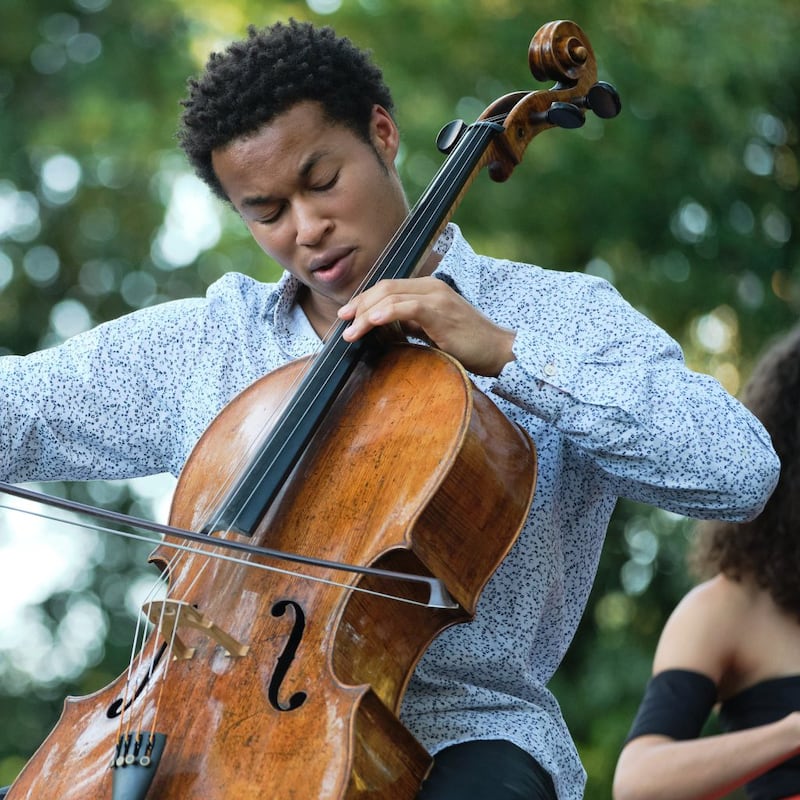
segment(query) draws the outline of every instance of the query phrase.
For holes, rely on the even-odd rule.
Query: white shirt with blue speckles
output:
[[[515,357],[497,378],[472,377],[510,418],[529,430],[538,450],[539,476],[532,512],[517,544],[486,587],[474,622],[445,630],[426,652],[408,689],[403,706],[403,721],[430,751],[470,738],[505,738],[530,752],[552,774],[560,800],[581,799],[586,776],[555,700],[546,687],[572,639],[589,595],[610,515],[620,495],[689,516],[740,520],[757,514],[777,481],[778,461],[762,426],[712,378],[687,370],[678,344],[624,301],[609,283],[583,274],[557,272],[474,254],[456,226],[449,226],[436,248],[447,251],[436,272],[496,323],[516,330]],[[279,365],[316,350],[321,343],[294,300],[298,282],[286,274],[278,284],[262,284],[240,274],[228,274],[209,288],[206,298],[175,301],[136,312],[71,339],[59,347],[26,356],[0,358],[0,378],[4,391],[0,472],[9,481],[130,477],[165,472],[178,473],[197,439],[232,396]]]

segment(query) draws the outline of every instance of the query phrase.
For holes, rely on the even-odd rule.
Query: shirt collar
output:
[[[287,355],[297,358],[316,350],[321,342],[296,301],[301,284],[291,273],[285,271],[275,285],[267,304],[267,314],[272,324],[278,344]],[[447,283],[459,293],[468,297],[476,297],[479,284],[479,260],[456,224],[448,223],[432,249],[442,257],[433,274]]]
[[[267,305],[267,314],[272,325],[277,343],[285,355],[295,359],[317,351],[322,343],[296,300],[301,284],[291,273],[285,271],[273,289]]]
[[[443,257],[433,274],[447,283],[460,294],[468,299],[478,297],[480,285],[480,270],[481,262],[480,258],[472,249],[456,224],[450,222],[437,242],[434,251],[442,253]],[[443,244],[443,240],[447,242],[445,251],[437,249]]]

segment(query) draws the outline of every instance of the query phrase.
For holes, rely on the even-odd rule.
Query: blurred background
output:
[[[794,0],[538,0],[86,0],[0,0],[0,350],[18,355],[49,346],[109,318],[168,299],[197,295],[224,272],[234,270],[273,280],[277,269],[250,241],[242,224],[193,177],[174,142],[186,77],[199,72],[209,53],[246,34],[246,27],[294,17],[331,25],[374,53],[395,95],[404,143],[398,164],[413,202],[443,160],[433,145],[438,128],[456,116],[471,121],[504,92],[539,89],[527,67],[527,47],[534,32],[550,19],[572,19],[586,31],[597,56],[600,78],[617,86],[624,112],[609,122],[590,117],[582,130],[553,130],[535,139],[509,182],[495,185],[483,173],[454,217],[479,252],[603,276],[681,343],[692,368],[714,375],[735,395],[764,345],[796,323],[800,301],[798,129],[800,5]],[[151,547],[12,510],[23,503],[0,497],[0,786],[11,781],[56,721],[66,695],[85,695],[115,680],[127,662],[138,601],[156,574],[146,561]],[[623,501],[615,513],[594,591],[576,640],[553,685],[587,767],[589,800],[609,798],[614,763],[647,679],[660,626],[690,583],[683,562],[692,522],[672,514]],[[133,481],[43,485],[47,492],[165,521],[174,478],[157,476]]]

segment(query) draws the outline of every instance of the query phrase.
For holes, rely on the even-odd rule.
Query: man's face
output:
[[[407,214],[406,201],[394,165],[398,144],[397,129],[388,113],[378,105],[373,109],[369,144],[348,128],[327,119],[318,103],[301,102],[252,134],[213,152],[212,163],[223,188],[262,249],[311,290],[300,301],[318,332],[335,322],[336,312],[353,294]]]

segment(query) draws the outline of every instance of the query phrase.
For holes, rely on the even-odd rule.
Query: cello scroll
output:
[[[493,102],[481,115],[480,120],[491,121],[501,118],[504,131],[496,137],[486,156],[489,175],[494,181],[505,182],[521,161],[525,150],[536,135],[550,128],[580,128],[585,122],[586,109],[605,119],[616,117],[622,108],[618,93],[611,84],[598,80],[594,51],[586,35],[574,22],[562,20],[548,23],[539,29],[530,42],[528,60],[532,75],[539,81],[554,80],[556,84],[553,89],[510,93]],[[442,152],[450,152],[466,127],[461,121],[454,121],[441,130],[436,143]]]

